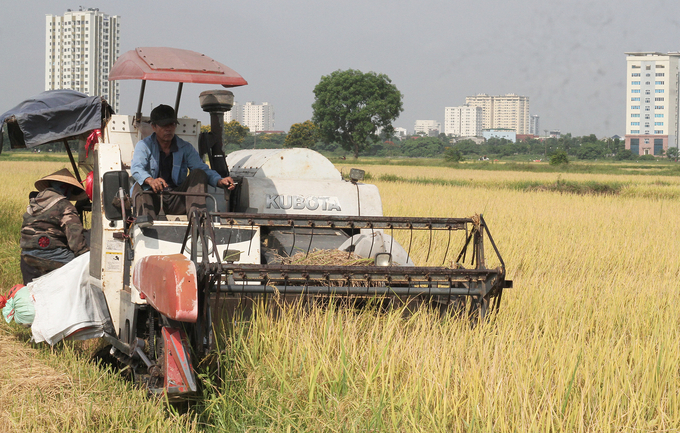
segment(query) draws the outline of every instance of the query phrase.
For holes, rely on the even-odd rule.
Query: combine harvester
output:
[[[123,205],[132,184],[129,173],[135,143],[152,133],[148,120],[141,112],[146,81],[179,82],[175,105],[178,114],[183,83],[200,83],[233,87],[248,84],[232,69],[196,52],[169,48],[138,48],[122,55],[111,70],[109,80],[134,79],[142,80],[136,115],[111,115],[104,101],[100,101],[102,138],[90,148],[81,140],[77,163],[68,148],[74,170],[93,171],[93,194],[91,206],[91,283],[103,290],[112,322],[104,337],[113,345],[112,353],[132,368],[135,378],[153,391],[175,397],[198,391],[193,366],[212,349],[212,327],[216,304],[247,308],[256,299],[269,296],[298,297],[376,297],[403,302],[424,302],[450,309],[466,308],[473,322],[484,318],[488,311],[499,308],[503,289],[513,286],[506,278],[505,266],[482,216],[466,218],[384,217],[377,187],[361,183],[362,171],[352,169],[349,181],[323,156],[309,149],[241,150],[224,156],[221,142],[224,113],[232,108],[233,94],[226,90],[204,91],[200,98],[202,109],[210,113],[212,133],[200,133],[200,121],[180,117],[176,133],[209,159],[211,167],[223,176],[231,175],[239,185],[230,195],[209,186],[206,196],[209,212],[167,216],[153,220],[145,216],[133,218]],[[441,231],[448,240],[442,263],[455,263],[453,267],[418,267],[410,259],[413,232],[426,231],[431,247],[433,231]],[[374,260],[374,264],[363,266],[324,266],[283,264],[282,257],[334,248]],[[484,238],[490,242],[498,267],[487,269]],[[448,257],[453,236],[459,236],[462,249]],[[405,249],[392,236],[402,230],[410,240]],[[71,134],[70,139],[89,135],[91,124]],[[10,135],[19,128],[8,119]],[[459,265],[469,260],[468,269]]]

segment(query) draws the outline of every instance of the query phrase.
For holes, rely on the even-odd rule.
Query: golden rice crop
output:
[[[375,179],[383,175],[394,175],[410,179],[420,178],[469,181],[482,183],[491,186],[505,182],[533,181],[552,182],[558,179],[583,182],[589,181],[632,182],[641,186],[658,184],[680,186],[680,178],[669,176],[663,176],[651,174],[647,175],[620,175],[577,173],[558,173],[507,171],[459,170],[446,167],[399,166],[380,165],[362,165],[361,167]],[[345,165],[338,165],[338,169],[347,174],[353,165],[347,164]]]
[[[679,188],[680,180],[648,176],[563,175],[563,179],[630,182],[630,186],[619,195],[574,195],[551,192],[510,190],[500,187],[503,180],[555,180],[556,174],[468,171],[445,168],[369,167],[367,171],[407,177],[473,178],[485,187],[429,185],[377,181],[386,215],[460,217],[483,213],[516,287],[505,291],[500,311],[489,322],[472,329],[465,320],[445,318],[424,310],[408,316],[399,311],[286,308],[274,318],[259,313],[252,321],[235,324],[220,345],[221,378],[205,374],[205,402],[200,411],[206,430],[249,431],[364,431],[577,432],[680,431],[680,347],[680,312],[675,303],[680,289],[680,230],[676,223],[680,201],[668,198],[667,189]],[[34,168],[0,166],[11,189],[4,193],[3,207],[19,219],[33,180],[64,165],[38,171]],[[417,263],[423,264],[431,247],[430,265],[444,258],[446,237],[414,235],[411,253]],[[410,236],[400,233],[398,239],[406,245]],[[2,239],[17,239],[5,231]]]
[[[378,182],[387,215],[436,216],[468,216],[483,212],[516,287],[505,291],[500,311],[488,324],[472,329],[465,321],[445,319],[423,311],[405,318],[400,311],[385,314],[336,310],[290,310],[275,321],[263,315],[231,336],[225,352],[229,358],[228,386],[215,388],[214,404],[206,415],[212,425],[236,429],[254,425],[269,431],[456,431],[505,432],[677,431],[680,427],[680,349],[678,345],[680,314],[676,304],[680,274],[677,218],[680,201],[626,196],[582,196],[545,192],[523,192],[504,189],[422,185],[394,182]],[[417,263],[425,261],[428,236],[413,237],[412,255]],[[443,256],[445,240],[434,239],[435,255]],[[627,178],[644,189],[648,179]],[[239,411],[226,409],[238,403]]]

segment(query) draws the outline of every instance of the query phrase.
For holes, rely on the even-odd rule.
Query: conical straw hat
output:
[[[68,169],[65,168],[42,178],[35,182],[35,187],[38,191],[42,191],[50,186],[50,181],[56,181],[71,185],[77,188],[73,191],[72,198],[74,200],[80,200],[86,196],[84,188],[71,173]]]

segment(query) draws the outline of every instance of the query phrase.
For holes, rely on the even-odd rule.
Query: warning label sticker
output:
[[[123,254],[107,252],[105,262],[105,270],[113,272],[121,272],[123,268]]]
[[[106,241],[106,251],[119,252],[123,252],[124,244],[124,242],[120,240],[114,239],[110,239]]]

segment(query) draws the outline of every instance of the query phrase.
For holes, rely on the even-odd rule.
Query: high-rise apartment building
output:
[[[636,155],[661,155],[671,147],[678,147],[678,132],[679,120],[678,77],[680,58],[680,51],[666,54],[654,52],[627,52],[626,79],[626,124],[625,147]]]
[[[248,127],[251,132],[273,131],[275,124],[274,107],[267,102],[260,104],[256,104],[253,102],[246,102],[245,106],[235,102],[231,110],[225,113],[224,118],[225,123],[236,120],[243,125]]]
[[[110,69],[120,53],[120,16],[108,16],[95,8],[81,9],[77,11],[68,10],[63,16],[46,15],[45,86],[45,90],[64,89],[72,89],[91,96],[100,95],[105,98],[115,111],[119,112],[119,87],[117,82],[107,80]]]
[[[529,133],[535,136],[540,136],[539,121],[539,116],[537,115],[531,115],[530,118],[530,128]]]
[[[400,127],[394,127],[394,137],[400,139],[401,139],[407,136],[408,135],[408,131],[406,128]]]
[[[445,107],[444,128],[444,133],[449,136],[458,137],[478,137],[482,135],[482,123],[483,111],[481,107],[464,105],[456,107]]]
[[[518,135],[529,134],[530,128],[529,101],[529,97],[510,94],[499,96],[492,96],[484,94],[466,97],[466,105],[481,107],[483,112],[482,117],[482,129],[514,129]]]
[[[436,135],[440,134],[441,128],[441,124],[435,120],[416,120],[414,126],[414,134],[423,133],[429,136]]]

